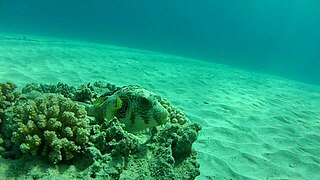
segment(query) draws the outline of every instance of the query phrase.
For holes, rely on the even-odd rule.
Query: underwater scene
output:
[[[192,1],[184,0],[96,1],[0,0],[0,179],[98,179],[182,180],[265,179],[320,179],[320,0],[276,0],[262,1],[212,0]]]

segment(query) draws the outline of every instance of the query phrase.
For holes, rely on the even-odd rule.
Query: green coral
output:
[[[120,155],[123,157],[127,157],[134,152],[140,151],[139,150],[138,145],[138,141],[134,138],[133,134],[130,133],[125,130],[125,125],[119,122],[118,118],[114,118],[109,121],[110,122],[105,122],[100,125],[98,125],[94,126],[93,131],[93,135],[92,135],[90,140],[103,154],[108,153],[112,154],[113,156]]]
[[[20,93],[19,93],[15,91],[16,87],[16,85],[10,82],[6,82],[8,83],[0,83],[0,129],[2,129],[2,122],[5,121],[6,115],[6,111],[10,110],[11,108],[16,102],[19,99]],[[2,136],[2,133],[0,133],[0,145],[2,145],[5,141]]]
[[[70,174],[70,178],[89,179],[195,179],[199,174],[199,165],[196,160],[196,151],[191,147],[197,138],[201,127],[197,124],[191,123],[183,112],[175,108],[165,99],[157,98],[162,106],[169,112],[170,121],[161,126],[157,126],[133,133],[127,131],[121,119],[113,118],[109,121],[98,121],[92,116],[88,115],[83,105],[91,106],[95,100],[108,98],[120,89],[112,84],[103,85],[102,83],[97,82],[93,84],[82,85],[68,93],[70,89],[68,85],[63,84],[53,85],[41,85],[31,84],[25,87],[21,96],[14,92],[15,86],[8,84],[0,84],[0,109],[2,108],[1,136],[3,136],[2,148],[0,152],[3,158],[20,159],[7,161],[14,163],[21,160],[29,162],[24,166],[19,168],[24,169],[26,176],[15,175],[16,178],[31,177],[30,169],[37,169],[37,176],[46,179],[50,178],[47,168],[39,169],[43,162],[39,157],[44,157],[54,164],[67,162],[80,168],[74,168],[74,174]],[[58,167],[50,165],[49,169]],[[16,94],[16,98],[12,98],[12,94]],[[53,91],[57,94],[49,94]]]
[[[18,99],[20,94],[17,92],[15,92],[16,86],[16,85],[10,82],[6,82],[8,83],[0,83],[0,123],[4,118],[6,108],[7,109],[13,105]]]
[[[17,145],[18,145],[23,154],[29,153],[33,155],[37,155],[48,156],[50,162],[55,164],[64,160],[71,160],[74,156],[82,151],[89,139],[89,120],[87,116],[84,107],[79,105],[71,100],[60,95],[52,94],[44,94],[44,95],[33,100],[29,100],[16,106],[14,110],[15,114],[13,118],[16,124],[12,128],[12,136],[11,140]]]
[[[78,100],[76,101],[91,103],[91,99],[95,96],[94,95],[92,91],[88,86],[84,85],[80,85],[77,89],[77,91],[76,91],[74,99]]]
[[[94,127],[94,132],[90,139],[91,144],[89,148],[89,153],[93,160],[92,165],[83,172],[83,179],[88,178],[107,179],[194,179],[200,174],[199,165],[196,160],[196,153],[191,146],[195,141],[201,128],[198,124],[189,124],[181,125],[177,123],[155,128],[150,131],[135,135],[124,130],[124,125],[116,118],[114,118],[107,123],[106,122],[99,126]]]
[[[105,84],[99,81],[95,82],[93,84],[89,83],[86,85],[82,85],[78,86],[77,90],[73,99],[74,100],[91,104],[93,102],[98,99],[102,97],[109,96],[115,92],[115,91],[120,89],[120,87],[116,87],[116,86],[109,83]]]
[[[163,107],[168,111],[169,115],[170,122],[174,124],[179,123],[180,125],[184,125],[185,124],[190,123],[189,117],[188,119],[185,114],[180,110],[171,105],[168,100],[164,99],[163,98],[160,102]]]
[[[56,85],[46,84],[30,83],[25,86],[22,90],[23,95],[24,94],[27,94],[33,91],[36,91],[42,93],[57,93],[61,94],[65,97],[69,98],[73,98],[76,91],[76,88],[60,82],[59,81]]]
[[[41,93],[54,93],[63,95],[63,96],[79,102],[91,103],[101,96],[109,95],[113,93],[115,91],[119,89],[119,88],[112,84],[108,83],[105,84],[99,81],[95,82],[86,84],[82,84],[77,87],[71,86],[64,83],[60,82],[54,85],[50,84],[46,84],[30,83],[25,86],[22,90],[23,95],[24,94],[28,94],[34,91]]]

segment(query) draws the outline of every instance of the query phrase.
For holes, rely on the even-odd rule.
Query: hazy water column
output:
[[[320,68],[320,1],[316,0],[303,1],[299,0],[274,0],[264,1],[246,0],[242,1],[234,0],[213,0],[192,1],[178,0],[172,1],[142,0],[138,1],[128,0],[121,0],[117,1],[103,0],[91,1],[87,0],[77,1],[71,0],[67,1],[31,0],[0,0],[0,30],[49,35],[111,43],[147,49],[167,52],[181,55],[202,58],[209,60],[273,73],[296,79],[320,84],[320,76],[318,72]]]

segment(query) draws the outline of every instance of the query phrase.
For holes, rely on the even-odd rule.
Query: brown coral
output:
[[[28,84],[22,89],[22,93],[25,94],[35,91],[42,93],[57,93],[61,94],[65,97],[69,98],[73,98],[76,90],[76,88],[72,86],[70,86],[64,83],[60,82],[59,81],[56,85],[48,84],[44,84],[32,83]]]
[[[199,165],[196,160],[196,152],[191,146],[196,140],[201,127],[197,124],[187,124],[183,125],[177,124],[168,124],[165,126],[157,127],[148,132],[134,135],[124,130],[125,126],[115,117],[112,120],[94,128],[94,134],[91,138],[92,146],[88,147],[91,156],[94,161],[90,167],[84,171],[84,178],[92,177],[96,178],[115,179],[194,179],[200,174]]]
[[[66,98],[65,94],[59,91],[69,92],[67,87],[56,91],[54,87],[42,85],[40,91],[34,89],[31,85],[24,89],[25,94],[5,109],[5,118],[1,128],[1,133],[4,137],[4,150],[0,150],[1,155],[6,158],[23,158],[36,159],[36,157],[20,156],[22,154],[40,155],[47,158],[53,164],[61,163],[75,158],[76,155],[83,154],[77,161],[86,164],[84,169],[78,175],[79,179],[89,179],[94,178],[109,179],[195,179],[199,174],[199,165],[196,160],[196,153],[192,146],[196,140],[201,127],[190,122],[183,112],[175,108],[165,99],[157,98],[160,103],[169,113],[170,123],[150,128],[140,132],[132,133],[128,132],[125,125],[118,118],[113,118],[109,121],[96,121],[93,117],[87,116],[85,109],[74,100],[91,104],[96,99],[102,97],[108,97],[116,92],[111,90],[116,88],[109,85],[105,86],[97,83],[93,85],[81,86],[71,99]],[[0,85],[1,93],[7,94],[14,91],[4,90]],[[56,94],[47,94],[47,90],[53,88]],[[9,95],[1,98],[6,101],[13,96]],[[42,171],[43,177],[50,178],[45,175],[48,171]],[[5,89],[11,86],[5,85]],[[78,99],[74,97],[82,97]]]
[[[14,102],[16,102],[19,97],[20,94],[16,92],[15,93],[16,85],[10,82],[6,82],[8,83],[0,83],[0,123],[2,118],[3,120],[4,116],[4,112],[8,107],[12,106]]]
[[[190,121],[182,111],[174,107],[170,104],[168,100],[164,99],[163,98],[160,102],[163,107],[168,111],[169,115],[170,122],[174,124],[176,123],[180,123],[178,124],[183,125],[190,122]]]
[[[8,111],[9,108],[13,106],[15,102],[19,99],[19,93],[15,92],[16,86],[16,85],[10,82],[6,82],[8,83],[0,83],[0,127],[2,130],[2,123],[5,119],[5,112]],[[2,133],[0,133],[0,144],[1,146],[4,141],[2,138]]]
[[[30,100],[15,107],[15,113],[14,120],[17,124],[12,127],[12,141],[19,146],[21,151],[24,153],[30,153],[33,155],[49,156],[49,161],[55,164],[64,160],[69,160],[73,158],[75,154],[79,153],[83,150],[85,145],[88,141],[89,131],[89,121],[84,108],[71,100],[60,95],[52,94],[46,94],[41,97],[39,97],[34,100]]]

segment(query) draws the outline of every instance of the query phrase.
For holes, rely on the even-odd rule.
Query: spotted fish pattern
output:
[[[101,106],[104,110],[104,116],[106,120],[109,120],[116,116],[122,123],[126,125],[126,129],[130,132],[135,132],[143,130],[147,128],[152,127],[166,123],[168,119],[168,113],[166,109],[160,104],[161,97],[145,89],[138,86],[127,86],[122,88],[117,91],[106,100]]]

